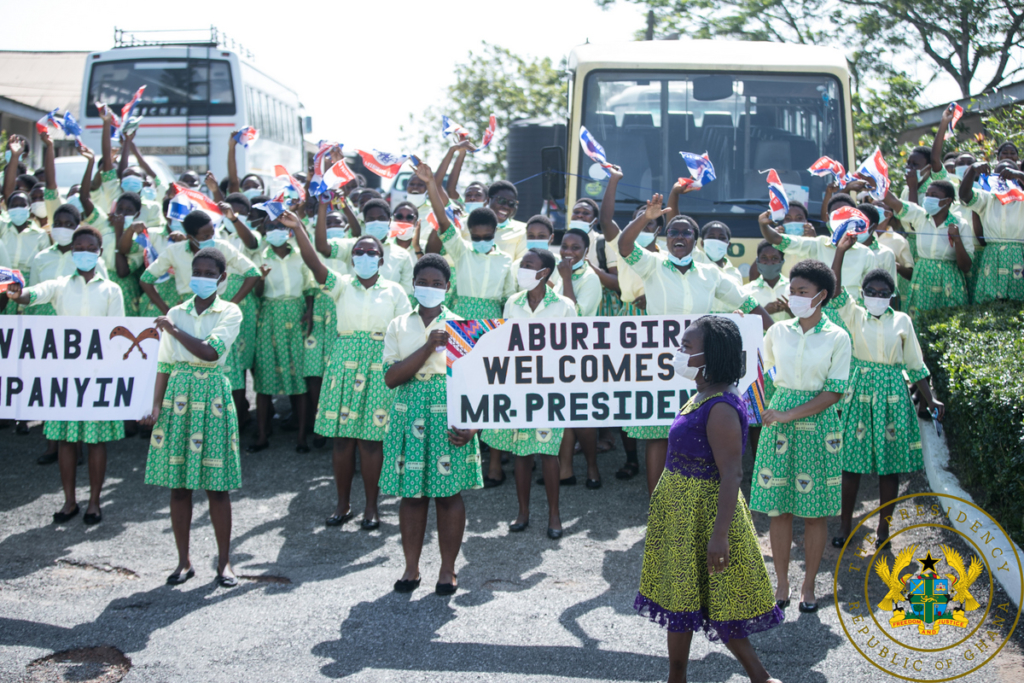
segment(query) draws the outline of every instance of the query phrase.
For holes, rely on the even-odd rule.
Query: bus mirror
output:
[[[542,190],[544,199],[549,200],[565,199],[565,149],[559,146],[541,148]]]
[[[732,77],[728,76],[723,76],[716,75],[712,76],[699,77],[693,79],[692,90],[694,99],[700,101],[713,101],[724,100],[731,97],[734,93],[734,86]]]
[[[303,118],[303,130],[304,134],[312,134],[312,116],[307,116]]]

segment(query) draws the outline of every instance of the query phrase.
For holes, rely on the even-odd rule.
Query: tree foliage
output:
[[[550,58],[533,59],[516,54],[504,47],[484,42],[479,53],[471,51],[465,61],[455,66],[454,83],[447,87],[444,104],[429,107],[417,116],[411,116],[410,127],[402,129],[410,151],[417,151],[439,161],[445,145],[441,137],[441,115],[445,114],[469,130],[473,141],[479,143],[492,113],[496,115],[498,132],[489,147],[480,154],[467,156],[466,171],[493,179],[504,175],[507,152],[507,127],[510,122],[522,118],[567,116],[564,64],[555,65]]]
[[[880,88],[863,87],[853,94],[852,110],[855,141],[855,147],[860,157],[867,155],[877,146],[888,158],[900,150],[898,139],[902,132],[912,127],[916,120],[915,113],[919,108],[918,101],[922,88],[921,84],[902,75],[887,77]]]

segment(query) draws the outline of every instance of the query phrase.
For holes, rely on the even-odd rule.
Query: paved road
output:
[[[355,524],[327,530],[321,521],[334,507],[328,450],[296,455],[286,434],[275,436],[272,449],[243,458],[244,488],[234,496],[234,560],[237,573],[252,578],[229,590],[215,587],[215,548],[204,497],[197,494],[192,551],[198,577],[178,589],[163,584],[175,564],[167,491],[142,484],[146,444],[134,438],[112,446],[102,525],[87,529],[78,518],[62,528],[48,523],[61,500],[57,467],[34,464],[43,444],[37,426],[29,438],[0,430],[3,494],[0,498],[0,681],[43,680],[25,673],[32,660],[66,649],[107,645],[123,650],[133,664],[124,681],[385,681],[403,675],[429,681],[657,681],[667,676],[663,631],[632,613],[642,557],[646,502],[643,476],[624,483],[613,478],[621,453],[601,455],[604,489],[563,488],[562,507],[567,536],[555,543],[544,536],[545,506],[542,487],[533,487],[535,527],[511,536],[505,526],[517,510],[511,478],[501,488],[467,493],[468,529],[459,565],[460,593],[440,599],[431,590],[439,565],[432,518],[423,563],[424,587],[409,597],[390,592],[403,567],[394,498],[383,503],[381,529],[365,533]],[[832,602],[831,571],[821,573],[817,589],[824,608],[817,615],[800,615],[791,607],[785,625],[753,638],[769,671],[787,683],[834,681],[873,683],[889,679],[867,664],[844,638]],[[748,680],[726,649],[695,637],[689,680],[728,682]],[[1024,681],[1019,632],[988,668],[962,681]],[[803,567],[799,548],[794,548],[791,583],[798,587]],[[755,516],[767,559],[766,518]],[[362,509],[361,481],[356,479],[353,508]],[[927,483],[918,475],[904,486],[922,491]],[[829,546],[823,566],[833,567],[838,553]],[[84,665],[66,680],[89,679]],[[865,479],[862,492],[876,492],[876,481]],[[84,468],[80,468],[80,495],[86,496]]]

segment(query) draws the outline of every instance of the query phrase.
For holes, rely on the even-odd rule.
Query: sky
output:
[[[507,3],[407,0],[300,3],[273,6],[272,19],[254,5],[242,13],[238,3],[181,0],[173,3],[120,4],[115,12],[82,11],[82,1],[52,0],[46,3],[46,30],[5,31],[3,50],[104,50],[113,47],[114,26],[130,30],[203,27],[212,25],[249,48],[256,55],[255,66],[296,90],[314,124],[313,140],[323,138],[400,153],[401,126],[408,123],[409,113],[443,101],[445,87],[451,83],[454,66],[485,41],[506,47],[519,54],[560,60],[578,43],[629,41],[645,23],[645,13],[633,3],[621,2],[604,11],[591,0],[517,0]],[[958,91],[945,76],[927,90],[926,96],[934,105],[958,96]],[[24,7],[9,0],[0,0],[0,13],[21,13]],[[372,94],[372,84],[380,85],[381,95]],[[926,78],[930,72],[926,65],[918,74]]]

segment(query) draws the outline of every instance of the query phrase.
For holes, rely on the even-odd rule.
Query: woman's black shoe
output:
[[[638,462],[628,461],[615,473],[616,478],[622,480],[628,480],[639,474],[639,466]]]
[[[171,574],[167,577],[166,582],[167,585],[179,585],[184,583],[195,576],[194,568],[190,567],[187,572],[183,573],[179,571]]]
[[[602,486],[602,481],[599,479],[595,480],[587,479],[585,483],[586,488],[593,490],[600,489]]]
[[[833,537],[831,541],[831,545],[836,548],[843,548],[846,542],[846,537],[839,536]]]
[[[494,488],[499,486],[506,481],[506,476],[503,471],[500,479],[493,479],[488,477],[484,477],[483,480],[484,488]]]
[[[372,530],[379,528],[380,524],[379,520],[375,519],[368,519],[364,518],[361,522],[360,525],[362,529],[367,531]]]
[[[564,479],[560,479],[560,486],[572,486],[577,484],[577,480],[575,475],[569,477]],[[544,484],[544,480],[543,476],[537,479],[536,482],[539,486]]]
[[[83,515],[83,520],[84,524],[89,525],[96,525],[102,521],[102,515],[101,511],[96,513],[87,513]]]
[[[305,444],[300,444],[295,446],[295,452],[302,454],[306,454],[312,452],[309,446]]]
[[[78,515],[80,511],[80,507],[76,504],[72,511],[65,513],[59,511],[53,514],[53,522],[56,524],[61,524],[65,523]]]
[[[27,435],[31,432],[26,422],[20,421],[16,423],[15,431],[17,435]]]
[[[336,514],[332,515],[325,520],[326,526],[333,527],[343,525],[354,517],[354,513],[350,511],[340,516]]]
[[[312,440],[312,443],[315,448],[323,448],[327,442],[327,438],[323,436],[319,435],[315,435]]]
[[[458,588],[458,585],[453,583],[437,583],[435,587],[435,593],[440,596],[449,596],[455,594]],[[457,574],[455,577],[457,581]]]
[[[799,605],[799,611],[802,613],[815,613],[818,609],[818,605],[815,603],[809,603],[801,601]]]
[[[414,580],[399,580],[394,583],[394,591],[398,593],[411,593],[420,586],[421,580],[422,579],[418,578]]]
[[[42,465],[48,465],[57,462],[58,458],[58,454],[56,451],[51,453],[45,453],[41,455],[37,459],[37,464]]]
[[[790,602],[789,598],[784,600],[776,600],[776,606],[781,609],[785,609],[789,607]]]
[[[550,539],[555,540],[560,539],[563,535],[563,529],[554,529],[549,527],[547,530],[547,535]]]
[[[529,522],[528,520],[524,522],[516,522],[510,523],[508,528],[510,532],[521,532],[528,528]]]
[[[269,441],[259,444],[254,443],[249,445],[246,449],[246,453],[256,453],[260,452],[269,448]]]

